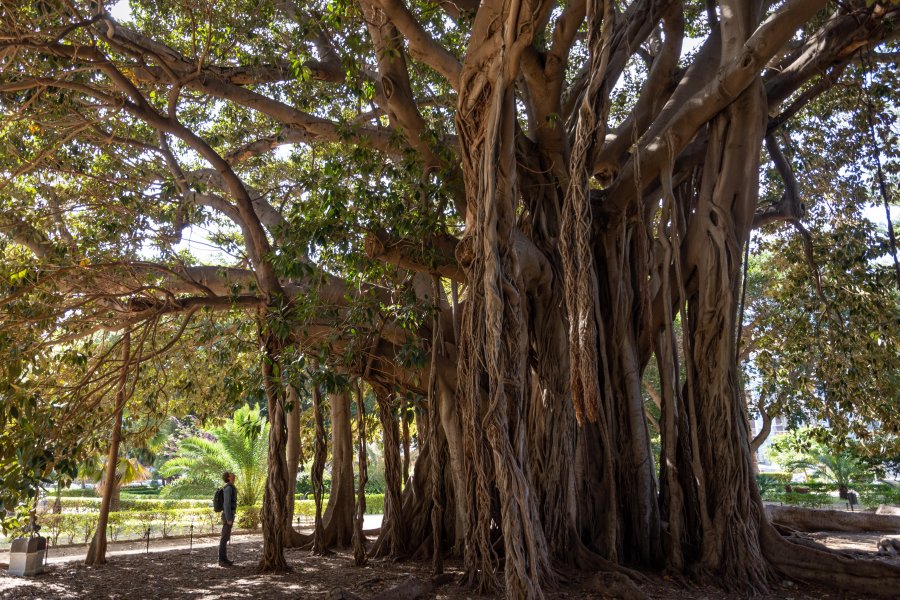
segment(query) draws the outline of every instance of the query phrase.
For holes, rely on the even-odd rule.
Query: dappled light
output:
[[[900,587],[893,537],[858,543],[818,531],[826,526],[900,529],[900,261],[894,232],[900,171],[897,116],[900,105],[900,2],[893,0],[452,0],[39,0],[0,0],[0,504],[12,576],[0,578],[0,597],[327,597],[333,600],[406,600],[477,595],[524,599],[616,596],[625,598],[893,596]]]

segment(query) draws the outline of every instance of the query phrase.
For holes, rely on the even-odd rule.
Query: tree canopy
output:
[[[498,0],[443,2],[379,0],[189,2],[138,0],[117,3],[45,0],[3,5],[0,17],[0,380],[4,500],[9,501],[52,469],[72,470],[65,457],[98,448],[98,425],[110,421],[109,397],[130,398],[126,410],[166,416],[174,386],[186,414],[197,396],[207,399],[195,412],[211,414],[249,389],[264,390],[270,427],[261,569],[286,568],[283,547],[290,525],[288,440],[293,421],[290,379],[307,371],[366,381],[378,399],[379,418],[394,443],[398,394],[425,398],[415,412],[421,451],[409,486],[388,475],[387,523],[376,547],[419,556],[462,555],[469,583],[482,590],[503,588],[510,597],[541,597],[560,563],[583,568],[666,567],[743,589],[764,590],[777,573],[829,581],[878,593],[900,578],[891,568],[848,561],[785,541],[766,521],[750,468],[747,412],[738,376],[741,263],[753,229],[767,232],[762,250],[777,256],[763,275],[798,301],[762,328],[763,335],[788,337],[784,355],[756,358],[772,385],[799,372],[817,387],[821,414],[847,412],[849,397],[866,393],[858,418],[890,421],[896,377],[872,393],[851,357],[861,345],[896,368],[897,288],[873,261],[896,261],[896,245],[858,217],[867,204],[889,207],[896,187],[897,36],[900,8],[895,1]],[[660,467],[656,470],[643,408],[642,375],[652,362],[659,373]],[[785,326],[825,330],[829,350],[808,366]],[[351,457],[349,423],[340,423],[342,441]],[[792,269],[807,269],[808,287]]]

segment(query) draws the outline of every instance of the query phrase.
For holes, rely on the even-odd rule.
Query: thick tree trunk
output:
[[[438,409],[443,437],[446,441],[449,466],[449,480],[445,486],[447,494],[460,493],[465,489],[465,456],[463,448],[463,439],[455,391],[446,380],[446,376],[439,372],[437,381],[438,387]],[[464,536],[466,519],[465,509],[462,502],[454,501],[452,497],[444,497],[443,517],[445,521],[450,521],[454,524],[450,530],[455,534],[447,540],[452,546],[450,553],[456,556],[462,556],[465,540]],[[448,474],[446,468],[443,473]]]
[[[409,481],[411,460],[410,453],[410,440],[409,417],[409,404],[405,396],[401,402],[401,408],[400,415],[402,435],[402,454],[403,458],[402,467],[402,476],[403,486],[408,485]]]
[[[121,341],[121,371],[117,387],[114,408],[114,420],[109,445],[106,467],[106,483],[103,492],[97,526],[89,548],[85,562],[86,565],[99,565],[107,563],[105,554],[107,545],[106,534],[108,519],[114,493],[118,488],[116,480],[116,474],[122,430],[124,406],[127,398],[126,384],[127,384],[131,347],[130,333],[126,331]]]
[[[396,412],[391,393],[382,388],[375,388],[378,408],[378,414],[382,429],[382,447],[384,455],[386,488],[383,518],[381,532],[372,549],[372,555],[376,557],[390,556],[399,558],[406,554],[408,531],[405,521],[402,503],[402,469],[400,451],[399,431]]]
[[[290,570],[284,554],[285,531],[291,527],[290,518],[287,508],[289,502],[293,503],[293,489],[288,487],[286,452],[287,430],[285,407],[284,385],[281,381],[280,362],[281,345],[270,331],[263,334],[262,374],[267,400],[269,419],[268,471],[261,514],[263,541],[263,546],[258,568],[261,572],[281,572]]]
[[[726,112],[711,123],[708,148],[695,213],[688,228],[685,272],[691,280],[687,298],[686,397],[693,446],[692,469],[698,487],[701,533],[697,568],[727,585],[746,589],[765,590],[772,574],[760,547],[760,530],[766,524],[750,463],[750,447],[744,398],[738,383],[734,336],[741,250],[747,237],[757,197],[758,158],[765,129],[765,99],[761,84],[752,85]]]
[[[113,483],[113,492],[112,497],[110,503],[110,512],[116,512],[120,510],[121,500],[121,478],[117,476]]]
[[[353,447],[350,417],[350,398],[348,392],[339,392],[330,395],[332,435],[332,467],[331,472],[332,480],[330,494],[323,518],[321,543],[324,549],[350,546],[352,542],[354,523],[354,504]]]
[[[645,317],[647,293],[645,280],[633,267],[648,263],[647,233],[642,226],[628,227],[623,223],[613,226],[601,235],[597,256],[600,306],[609,307],[601,312],[603,323],[600,356],[605,358],[605,368],[600,369],[602,378],[610,378],[602,387],[611,398],[610,433],[613,440],[617,506],[616,510],[619,532],[617,538],[617,555],[626,562],[656,567],[661,561],[660,524],[657,500],[657,485],[651,453],[650,439],[644,410],[641,384],[643,369],[638,347],[638,338]]]
[[[468,254],[464,265],[469,286],[462,318],[458,368],[458,393],[466,465],[465,488],[459,495],[468,515],[464,561],[469,581],[483,591],[499,588],[500,558],[492,540],[497,523],[503,538],[503,578],[507,595],[517,598],[543,598],[542,585],[553,580],[549,552],[532,483],[527,444],[528,350],[527,313],[525,286],[514,242],[518,193],[515,138],[516,120],[514,89],[520,57],[551,4],[503,2],[477,12],[470,43],[481,48],[476,58],[470,55],[461,69],[456,120],[468,206],[465,233],[458,253]]]

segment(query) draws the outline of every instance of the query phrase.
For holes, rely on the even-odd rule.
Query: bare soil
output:
[[[188,551],[188,540],[171,540],[165,545],[155,542],[148,555],[140,544],[113,544],[108,565],[87,568],[82,562],[85,552],[84,547],[52,555],[46,573],[27,579],[11,577],[4,572],[0,576],[0,598],[25,600],[75,598],[122,600],[165,598],[178,600],[244,598],[326,598],[331,590],[342,588],[366,598],[398,585],[410,577],[430,578],[429,564],[414,562],[372,561],[366,567],[354,567],[350,553],[341,552],[325,557],[311,556],[307,551],[289,550],[287,555],[294,572],[283,574],[260,574],[256,570],[262,539],[257,533],[233,537],[230,554],[237,564],[229,568],[217,567],[215,538],[195,540],[193,551]],[[664,577],[652,576],[640,589],[650,599],[674,599],[739,600],[747,596]],[[860,557],[875,558],[875,549],[880,533],[821,533],[809,535],[812,539]],[[761,598],[767,600],[857,599],[862,597],[809,586],[801,582],[786,581]],[[553,600],[596,599],[610,597],[592,587],[590,574],[581,574],[567,580],[561,587],[547,594]],[[455,600],[485,598],[460,585],[447,585],[421,598]],[[446,572],[461,573],[460,562],[446,561]]]

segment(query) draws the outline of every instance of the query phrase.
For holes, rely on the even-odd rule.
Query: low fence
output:
[[[119,505],[121,510],[109,513],[107,532],[108,539],[112,541],[130,541],[160,539],[182,536],[216,534],[221,528],[221,513],[214,512],[208,500],[154,500],[123,500]],[[99,499],[89,498],[64,498],[61,503],[62,513],[39,513],[37,522],[41,527],[40,534],[48,539],[52,546],[88,543],[95,532],[99,515]],[[236,528],[253,530],[259,527],[261,506],[244,506],[237,509]],[[315,515],[315,501],[303,499],[294,501],[294,519],[298,526],[312,525]],[[367,495],[367,514],[382,514],[384,509],[384,496],[380,495]],[[0,538],[0,550],[7,550],[14,535]]]

